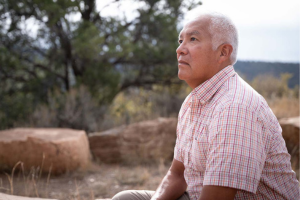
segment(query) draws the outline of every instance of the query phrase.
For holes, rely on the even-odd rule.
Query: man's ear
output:
[[[218,48],[220,48],[220,52],[219,63],[223,63],[225,61],[229,60],[232,53],[233,49],[231,45],[227,43],[223,44]]]

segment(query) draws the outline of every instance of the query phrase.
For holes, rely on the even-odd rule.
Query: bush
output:
[[[88,91],[86,87],[82,86],[81,87],[72,89],[68,92],[64,94],[61,93],[57,90],[48,95],[49,97],[47,106],[46,104],[38,106],[32,115],[30,121],[31,121],[30,126],[37,127],[61,127],[78,129],[82,130],[86,130],[87,132],[91,132],[99,130],[99,123],[103,118],[106,108],[98,105],[91,96],[90,92]]]
[[[281,74],[280,78],[278,78],[268,74],[259,75],[249,82],[252,87],[259,93],[263,96],[268,99],[270,98],[288,96],[292,97],[292,96],[296,97],[298,93],[294,90],[289,88],[288,86],[288,82],[289,80],[292,76],[293,75],[288,73],[284,73],[282,74]]]
[[[177,117],[180,108],[182,103],[191,90],[191,88],[182,82],[182,84],[175,84],[166,86],[158,85],[154,85],[149,88],[137,87],[128,89],[120,93],[110,102],[110,106],[99,104],[98,98],[92,96],[89,89],[83,86],[72,89],[68,92],[63,93],[58,89],[48,94],[47,104],[38,104],[32,114],[28,111],[27,117],[16,118],[15,122],[11,122],[15,126],[48,127],[59,127],[81,129],[87,132],[92,132],[101,131],[125,124],[128,124],[145,120],[154,119],[158,117]],[[269,75],[259,75],[252,80],[247,82],[265,98],[273,111],[277,118],[299,116],[299,85],[292,89],[288,87],[288,81],[292,74],[282,74],[280,78]],[[0,112],[0,118],[3,122],[5,115]],[[11,114],[17,115],[16,110],[12,110]],[[6,102],[10,102],[9,96]],[[23,109],[27,107],[19,107]]]
[[[187,85],[183,84],[176,85],[166,86],[155,85],[148,89],[142,88],[132,88],[119,94],[114,100],[109,110],[109,114],[105,116],[106,126],[102,128],[106,129],[109,127],[115,126],[123,124],[129,124],[135,122],[152,119],[159,117],[177,117],[180,108],[182,103],[191,90]]]

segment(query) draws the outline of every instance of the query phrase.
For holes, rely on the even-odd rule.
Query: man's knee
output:
[[[112,199],[113,200],[150,200],[152,196],[154,193],[154,191],[138,190],[128,190],[117,193]]]
[[[129,191],[122,191],[118,193],[111,199],[114,200],[126,200],[130,199],[131,194],[130,193]]]

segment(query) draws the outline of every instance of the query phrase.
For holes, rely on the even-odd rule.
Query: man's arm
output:
[[[219,199],[226,200],[234,200],[235,194],[236,196],[237,189],[228,187],[215,186],[209,185],[205,185],[202,190],[199,200],[221,200]]]
[[[157,189],[154,195],[151,199],[152,200],[175,200],[179,197],[186,191],[187,187],[187,185],[184,178],[184,170],[185,168],[183,164],[179,161],[175,159],[174,158],[172,164],[166,175]]]

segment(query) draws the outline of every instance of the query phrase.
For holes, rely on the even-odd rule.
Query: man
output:
[[[179,36],[179,46],[177,50],[178,68],[178,77],[194,89],[185,100],[179,113],[177,131],[177,136],[173,162],[167,174],[156,191],[126,191],[118,194],[112,199],[119,200],[133,200],[137,199],[166,200],[184,199],[199,200],[266,199],[300,199],[299,186],[295,173],[291,170],[290,157],[281,134],[281,128],[276,118],[263,98],[237,75],[232,65],[236,62],[238,40],[236,28],[228,18],[220,14],[215,13],[203,14],[185,25]]]

